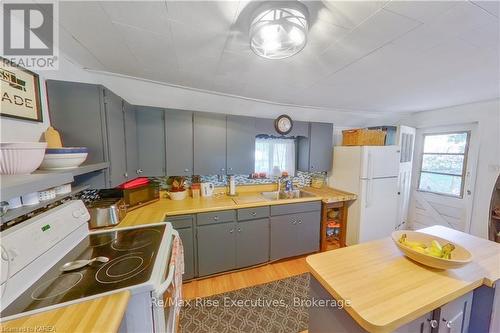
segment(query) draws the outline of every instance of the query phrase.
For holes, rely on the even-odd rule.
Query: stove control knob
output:
[[[74,212],[73,210],[72,216],[75,218],[79,218],[81,215],[81,211],[79,210],[75,210]]]

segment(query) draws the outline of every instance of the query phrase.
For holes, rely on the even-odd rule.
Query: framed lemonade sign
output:
[[[1,94],[0,115],[3,116],[27,120],[42,122],[42,114],[40,100],[40,86],[39,77],[37,74],[13,64],[7,60],[0,57],[1,66],[0,71],[1,88],[0,90]]]

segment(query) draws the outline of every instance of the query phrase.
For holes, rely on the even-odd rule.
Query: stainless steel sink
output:
[[[315,197],[315,195],[299,190],[292,190],[294,191],[289,191],[281,192],[275,191],[261,192],[261,195],[267,200],[280,200],[291,199],[309,197]]]

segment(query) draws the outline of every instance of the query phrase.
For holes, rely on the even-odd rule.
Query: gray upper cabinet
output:
[[[250,174],[254,172],[255,160],[255,136],[256,132],[255,127],[255,118],[242,116],[228,115],[227,118],[227,174]]]
[[[189,176],[193,175],[193,113],[189,111],[175,110],[165,110],[166,142],[166,150],[167,154],[166,163],[166,173],[170,176]]]
[[[307,137],[300,138],[298,141],[298,170],[309,172],[313,172],[330,171],[331,167],[333,150],[333,124],[329,123],[309,123],[309,132]]]
[[[63,145],[67,147],[78,147],[83,146],[87,147],[89,152],[85,164],[89,164],[107,161],[105,149],[106,133],[105,123],[103,121],[104,117],[103,100],[103,88],[97,85],[62,81],[48,80],[46,81],[50,112],[51,125],[60,132],[63,141]]]
[[[124,112],[125,126],[125,135],[126,157],[126,161],[127,179],[133,179],[137,177],[138,163],[138,151],[137,134],[136,115],[134,106],[124,101],[123,108]]]
[[[109,186],[114,187],[126,181],[126,159],[125,136],[125,129],[123,105],[122,99],[117,95],[106,89],[104,89],[104,102],[107,133],[107,153],[110,164],[109,175]]]
[[[199,175],[205,175],[226,174],[226,116],[221,114],[201,113],[194,113],[194,174]]]
[[[309,124],[308,122],[300,121],[293,121],[293,125],[292,129],[288,135],[287,133],[287,136],[298,137],[307,137],[309,132]]]
[[[139,168],[139,175],[151,177],[165,175],[165,155],[166,151],[165,146],[165,141],[164,110],[159,108],[137,106],[136,111],[138,146]]]

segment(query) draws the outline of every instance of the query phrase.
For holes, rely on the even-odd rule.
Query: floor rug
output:
[[[310,277],[309,272],[300,275],[234,291],[203,298],[196,299],[186,302],[180,313],[180,324],[182,333],[234,333],[295,333],[307,330],[308,326],[308,313],[306,308],[301,304],[301,300],[307,300]]]

